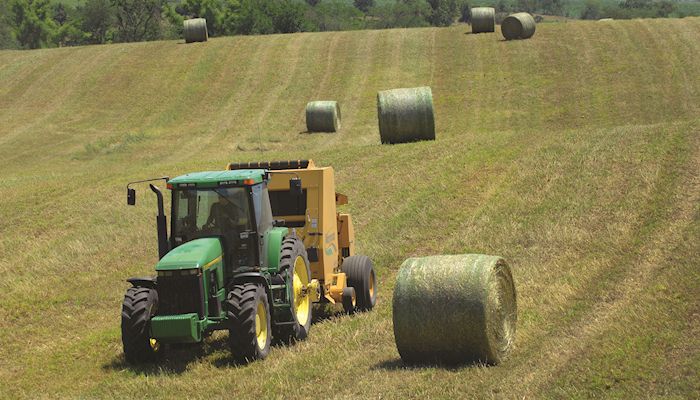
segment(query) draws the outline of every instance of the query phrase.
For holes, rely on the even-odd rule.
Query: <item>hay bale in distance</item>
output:
[[[510,15],[503,20],[501,24],[501,30],[503,35],[506,40],[523,39],[527,39],[533,36],[535,32],[536,26],[535,19],[528,13],[523,12],[521,13],[517,13]]]
[[[596,21],[601,22],[607,22],[612,21],[615,19],[611,18],[603,18]]]
[[[183,32],[185,41],[186,43],[199,42],[206,42],[208,39],[208,34],[207,23],[204,18],[195,18],[195,19],[184,20],[184,28]]]
[[[448,255],[406,259],[402,265],[397,277],[393,300],[393,322],[396,345],[403,361],[408,364],[421,363],[435,363],[456,364],[468,362],[482,362],[496,365],[506,356],[513,344],[517,319],[516,293],[510,269],[503,258],[494,256],[470,254],[466,255]]]
[[[476,7],[471,9],[471,21],[472,33],[495,32],[495,9],[491,7]]]
[[[337,101],[314,101],[308,103],[306,107],[306,123],[308,132],[337,132],[340,127],[341,117],[340,109]]]
[[[392,144],[435,139],[435,125],[432,92],[431,87],[419,87],[417,88],[405,88],[380,91],[377,96],[378,117],[381,142]]]

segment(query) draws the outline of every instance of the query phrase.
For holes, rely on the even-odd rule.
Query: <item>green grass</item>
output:
[[[0,332],[0,398],[151,398],[192,397],[485,398],[694,397],[700,390],[700,274],[697,268],[700,239],[700,18],[544,24],[530,41],[504,42],[498,34],[472,35],[463,27],[220,38],[188,46],[174,41],[0,53]],[[202,352],[175,350],[160,365],[132,368],[122,358],[119,328],[120,305],[128,276],[150,273],[156,260],[153,196],[142,190],[138,208],[125,206],[126,181],[223,167],[230,161],[310,158],[335,168],[338,190],[349,196],[360,251],[375,260],[381,285],[379,306],[374,312],[350,317],[333,316],[314,324],[308,342],[274,349],[267,360],[243,367],[231,363],[222,332],[208,340]],[[467,252],[501,255],[510,261],[518,293],[519,320],[515,352],[498,367],[403,368],[392,340],[391,293],[398,266],[406,257]],[[437,141],[382,147],[376,121],[376,91],[430,84],[435,98]],[[313,99],[338,99],[345,118],[339,134],[304,135],[304,104]]]

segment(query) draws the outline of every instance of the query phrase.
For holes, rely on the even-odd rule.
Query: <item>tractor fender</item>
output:
[[[127,282],[131,283],[133,287],[143,287],[152,289],[156,289],[157,283],[157,277],[132,277],[127,279]]]

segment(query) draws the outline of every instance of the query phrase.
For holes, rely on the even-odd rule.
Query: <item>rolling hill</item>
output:
[[[307,398],[487,398],[694,397],[700,392],[700,49],[700,18],[541,24],[532,40],[507,42],[498,34],[467,35],[468,26],[222,38],[193,46],[171,41],[0,53],[0,398],[161,398],[182,397]],[[240,367],[230,361],[224,334],[215,334],[201,351],[176,349],[160,365],[132,367],[123,361],[119,329],[120,307],[127,277],[151,272],[157,257],[152,196],[141,190],[137,208],[125,206],[125,182],[152,177],[223,168],[227,162],[308,158],[335,168],[338,190],[349,196],[360,251],[374,259],[382,289],[376,311],[351,317],[330,315],[319,318],[306,342],[274,348],[267,360]],[[394,347],[391,320],[391,293],[398,266],[409,256],[471,252],[502,255],[510,261],[518,293],[519,319],[515,352],[500,366],[404,368]],[[379,89],[431,85],[435,99],[437,141],[389,146],[380,145],[376,116],[376,94]],[[339,134],[304,134],[304,105],[312,99],[338,99],[344,120]]]

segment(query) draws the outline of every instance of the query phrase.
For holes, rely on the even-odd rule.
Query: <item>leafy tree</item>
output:
[[[370,13],[375,19],[375,27],[380,28],[409,27],[414,27],[429,26],[428,18],[431,14],[431,6],[424,0],[398,0],[394,3],[387,3],[374,7]]]
[[[592,20],[598,20],[601,16],[601,4],[599,0],[586,0],[584,8],[580,16],[581,19]]]
[[[228,22],[229,24],[227,28],[233,33],[250,35],[259,34],[267,34],[274,33],[274,25],[271,17],[266,14],[255,0],[241,0],[240,9],[236,15],[229,15]]]
[[[448,26],[453,23],[459,14],[458,8],[456,0],[427,0],[432,10],[427,20],[434,26]]]
[[[68,17],[66,9],[63,3],[58,3],[53,6],[53,19],[58,25],[62,25],[66,23],[68,19]]]
[[[124,42],[133,42],[158,39],[160,33],[161,13],[165,0],[111,0],[112,5],[115,7],[116,15],[117,39]]]
[[[192,18],[202,18],[206,19],[208,32],[210,36],[217,36],[224,32],[223,26],[225,3],[220,0],[185,0],[180,7],[185,15]]]
[[[495,6],[495,11],[498,13],[505,13],[510,12],[512,8],[509,3],[508,3],[504,0],[498,0],[498,1]]]
[[[59,26],[57,30],[53,33],[52,41],[60,47],[67,46],[73,46],[87,43],[89,38],[89,34],[80,29],[78,21],[74,20],[68,20],[63,25]]]
[[[467,23],[470,22],[471,18],[471,7],[467,0],[462,0],[459,4],[459,14],[460,12],[459,22]]]
[[[562,0],[539,0],[539,9],[542,13],[550,15],[563,15],[563,5]]]
[[[353,4],[356,8],[365,13],[369,12],[370,9],[375,6],[375,1],[373,0],[354,0]]]
[[[306,2],[309,6],[314,7],[318,5],[321,1],[322,0],[306,0]]]
[[[0,0],[0,49],[14,49],[20,46],[15,39],[13,30],[13,22],[11,16],[9,1],[7,0]]]
[[[537,0],[517,0],[517,6],[519,10],[520,11],[524,11],[529,13],[533,13],[536,11],[538,2]]]
[[[111,28],[114,24],[116,20],[116,11],[109,0],[87,0],[83,6],[78,9],[81,21],[81,28],[86,34],[86,42],[94,44],[102,44],[108,42],[108,34]]]
[[[620,7],[622,8],[629,9],[650,9],[652,6],[652,1],[650,0],[625,0],[620,3]]]
[[[35,49],[45,47],[51,44],[51,38],[56,29],[56,24],[51,17],[51,5],[49,0],[15,0],[12,4],[12,12],[14,16],[15,38],[23,48]]]
[[[657,8],[656,16],[659,17],[668,17],[668,16],[676,11],[676,5],[672,2],[668,0],[661,0],[656,4]]]
[[[276,6],[272,8],[273,25],[276,33],[291,33],[305,31],[306,22],[305,19],[305,4],[292,0],[278,0]]]
[[[361,29],[366,27],[366,22],[363,13],[353,5],[344,0],[325,0],[315,7],[309,10],[306,14],[306,19],[309,24],[305,27],[309,30],[324,31],[335,31]]]
[[[165,24],[160,36],[165,39],[172,39],[181,38],[183,33],[184,28],[183,24],[184,18],[181,14],[177,12],[177,7],[173,4],[166,4],[163,8],[162,13]],[[221,29],[223,29],[223,16],[222,19],[222,25]]]

